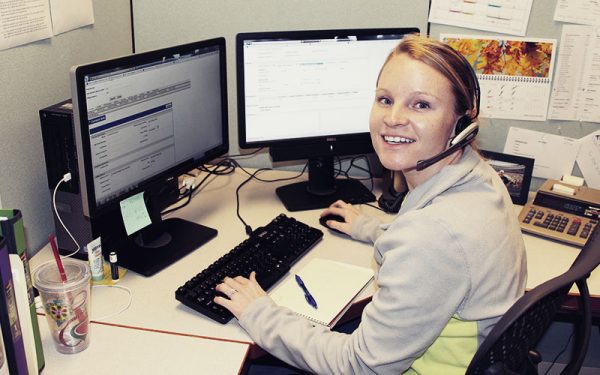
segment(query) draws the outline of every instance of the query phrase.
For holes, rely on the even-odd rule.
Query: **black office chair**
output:
[[[588,287],[586,281],[590,274],[600,263],[600,230],[598,225],[567,272],[536,287],[528,292],[513,305],[498,322],[479,348],[466,371],[467,375],[482,374],[537,374],[537,365],[542,359],[536,351],[535,347],[552,322],[555,314],[566,297],[573,284],[577,284],[580,293],[579,304],[579,323],[576,327],[573,355],[568,365],[563,369],[562,374],[577,374],[582,366],[588,347],[592,326],[592,321]]]

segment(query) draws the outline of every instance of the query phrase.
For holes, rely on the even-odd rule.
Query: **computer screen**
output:
[[[378,73],[385,59],[405,34],[420,32],[417,28],[396,28],[390,29],[318,30],[242,33],[237,35],[236,48],[239,143],[241,148],[268,147],[273,161],[308,159],[309,181],[277,188],[277,193],[288,210],[293,211],[326,207],[339,198],[356,204],[374,200],[374,196],[359,181],[335,179],[334,156],[363,154],[373,152],[369,131],[369,119]]]
[[[174,248],[183,242],[176,236],[185,236],[193,245],[184,247],[191,251],[216,234],[215,230],[177,219],[161,220],[160,211],[173,202],[179,193],[177,181],[179,175],[228,151],[228,135],[225,48],[225,38],[217,38],[73,67],[71,75],[77,152],[84,213],[91,218],[102,218],[118,211],[123,200],[142,193],[153,224],[128,237],[132,238],[141,253],[133,255],[124,251],[118,262],[140,263],[134,258],[155,254],[156,258],[144,260],[144,267],[152,268],[152,272],[178,258],[167,259],[183,250]],[[141,273],[151,272],[140,268]]]

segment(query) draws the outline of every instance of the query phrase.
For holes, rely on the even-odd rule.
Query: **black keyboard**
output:
[[[227,276],[231,277],[240,276],[249,277],[250,271],[255,271],[257,281],[265,291],[272,286],[288,272],[292,264],[302,256],[322,238],[323,234],[321,230],[309,226],[293,218],[280,214],[268,224],[253,231],[248,239],[238,245],[176,290],[175,297],[183,304],[220,323],[227,323],[233,316],[228,310],[213,302],[215,295],[221,294],[214,289]]]

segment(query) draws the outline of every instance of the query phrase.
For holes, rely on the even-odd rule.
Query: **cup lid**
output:
[[[82,284],[89,283],[91,275],[89,268],[86,262],[69,259],[63,259],[62,261],[67,279],[66,283],[62,281],[56,262],[54,260],[46,262],[39,266],[35,271],[33,283],[36,288],[42,292],[67,292],[81,287]]]

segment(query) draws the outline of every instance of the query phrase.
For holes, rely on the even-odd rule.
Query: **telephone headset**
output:
[[[473,68],[466,58],[458,52],[456,52],[466,66],[469,73],[469,82],[474,88],[474,108],[475,112],[474,116],[464,115],[457,122],[455,129],[455,135],[450,142],[450,147],[438,154],[428,159],[418,161],[415,167],[418,172],[438,162],[461,148],[465,147],[477,134],[479,129],[478,122],[473,120],[478,117],[480,110],[480,88],[477,77]],[[394,188],[394,174],[390,172],[384,175],[383,184],[383,191],[378,200],[378,204],[385,212],[394,213],[398,211],[404,198],[408,191],[406,189],[398,193]]]

